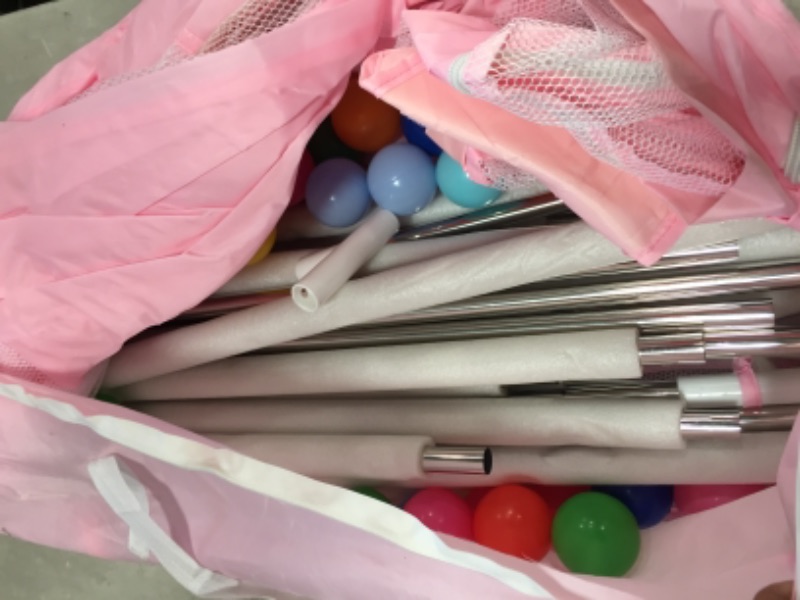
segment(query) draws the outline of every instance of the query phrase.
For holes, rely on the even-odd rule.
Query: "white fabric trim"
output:
[[[315,481],[284,469],[263,463],[227,449],[216,449],[201,443],[166,433],[139,423],[111,416],[84,416],[74,405],[28,393],[21,385],[0,383],[0,396],[48,414],[64,422],[86,427],[105,439],[168,464],[187,470],[210,473],[244,489],[317,513],[386,540],[410,552],[485,575],[520,593],[542,599],[553,598],[550,593],[530,577],[520,572],[504,567],[485,557],[450,548],[434,533],[423,526],[411,515],[393,507],[378,505],[341,488]],[[381,512],[380,519],[374,519],[376,510]]]
[[[197,596],[212,598],[230,597],[218,593],[240,586],[238,581],[202,567],[171,538],[156,522],[150,515],[146,488],[114,455],[89,463],[88,471],[97,490],[113,512],[128,525],[132,538],[137,539],[137,546],[144,549],[146,555],[148,549],[169,574],[186,589]]]

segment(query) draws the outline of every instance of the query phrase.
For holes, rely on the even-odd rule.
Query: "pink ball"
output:
[[[289,203],[289,207],[295,205],[301,202],[305,199],[306,187],[306,183],[310,174],[313,170],[315,166],[313,160],[308,152],[309,151],[304,151],[299,165],[293,193]]]
[[[473,540],[472,525],[472,513],[466,501],[450,490],[439,488],[428,488],[418,492],[409,499],[404,506],[404,510],[419,519],[425,526],[434,531],[455,536],[469,540]]]
[[[769,486],[758,484],[733,484],[729,485],[674,485],[674,502],[679,515],[687,515],[703,511],[720,506],[762,490]]]

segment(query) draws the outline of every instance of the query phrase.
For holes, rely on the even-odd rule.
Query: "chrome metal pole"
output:
[[[435,323],[426,322],[406,325],[376,327],[367,325],[332,331],[320,335],[284,343],[263,350],[269,353],[318,349],[331,349],[486,338],[506,336],[593,330],[622,327],[638,327],[646,332],[687,332],[746,329],[770,330],[775,324],[770,302],[744,301],[739,303],[677,305],[562,314],[505,317]]]
[[[426,225],[402,230],[394,236],[393,241],[409,241],[475,231],[505,225],[513,221],[546,215],[567,210],[564,203],[551,194],[546,194],[539,196],[492,206],[457,217]]]
[[[574,287],[523,291],[494,294],[459,302],[392,316],[372,323],[393,324],[492,317],[513,314],[531,314],[556,311],[584,309],[600,305],[608,306],[664,302],[692,298],[722,296],[745,292],[800,286],[800,264],[794,263],[777,266],[762,266],[742,269],[738,271],[626,282],[608,283]]]
[[[424,448],[422,456],[422,469],[427,473],[445,473],[456,474],[487,475],[492,472],[493,462],[492,452],[490,448],[484,447],[458,446],[431,446]]]

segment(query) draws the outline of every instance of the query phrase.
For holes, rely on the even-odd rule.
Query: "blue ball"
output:
[[[501,190],[481,185],[471,180],[466,172],[458,162],[444,152],[438,159],[436,167],[436,178],[439,188],[445,196],[457,205],[467,208],[476,209],[490,205],[502,194]]]
[[[673,503],[673,486],[669,485],[603,485],[593,486],[594,490],[612,496],[624,504],[633,514],[638,524],[641,529],[649,528],[659,523],[670,513]]]
[[[368,168],[367,178],[369,190],[376,203],[382,208],[400,216],[406,216],[421,211],[436,195],[436,180],[432,160],[428,155],[416,146],[405,143],[397,143],[385,147],[375,155]]]
[[[358,222],[368,212],[371,202],[365,170],[359,165],[349,159],[335,158],[320,163],[310,174],[306,186],[306,205],[315,218],[322,223],[331,227],[348,227]]]
[[[442,149],[428,136],[423,126],[405,116],[402,116],[402,132],[408,142],[420,148],[433,157],[437,157],[442,153]]]

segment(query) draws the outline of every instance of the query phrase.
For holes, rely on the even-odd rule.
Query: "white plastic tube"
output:
[[[678,389],[687,406],[696,407],[720,407],[741,406],[743,402],[743,393],[738,377],[734,374],[720,374],[718,375],[701,375],[681,377],[677,379]]]
[[[677,382],[679,391],[687,406],[696,407],[711,407],[744,406],[746,397],[740,378],[735,374],[719,374],[678,377]],[[749,392],[757,396],[757,403],[767,405],[796,404],[800,403],[800,369],[781,369],[755,373],[755,389]]]
[[[307,395],[443,387],[515,384],[565,380],[632,379],[641,377],[636,328],[598,331],[484,339],[280,354],[234,358],[150,379],[122,388],[123,397],[134,400],[229,397]]]
[[[627,257],[614,245],[581,222],[520,236],[388,271],[347,283],[333,299],[314,313],[309,314],[299,309],[287,298],[138,341],[127,346],[111,360],[105,382],[106,387],[116,387],[284,342],[351,325],[371,321],[401,313],[464,299],[550,278],[581,272],[626,261]],[[762,232],[778,226],[762,220],[750,220],[691,227],[676,245],[676,249],[708,245]]]
[[[375,209],[353,232],[338,245],[292,288],[292,298],[297,306],[308,312],[314,312],[331,298],[367,261],[378,253],[398,230],[399,222],[395,214],[383,209]]]
[[[322,435],[423,435],[431,437],[440,445],[500,446],[550,446],[581,445],[601,447],[681,448],[685,445],[679,429],[683,405],[678,400],[649,400],[645,402],[633,402],[629,400],[542,398],[521,398],[362,400],[276,400],[228,399],[203,401],[146,403],[137,405],[137,409],[184,428],[204,433],[244,434],[248,433]]]
[[[210,438],[242,454],[313,478],[327,480],[350,480],[376,482],[401,481],[425,476],[422,466],[422,455],[425,448],[433,445],[431,438],[420,436],[391,436],[273,435],[252,434],[248,435],[211,435]]]

